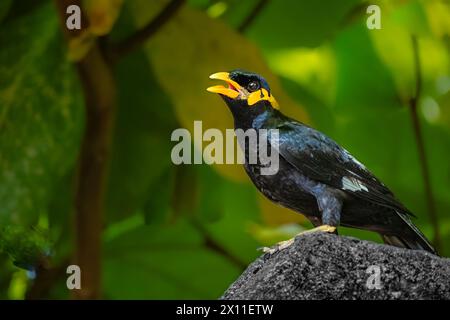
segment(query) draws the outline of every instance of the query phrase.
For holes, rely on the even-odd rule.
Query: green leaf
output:
[[[326,1],[308,1],[287,0],[283,1],[269,1],[262,12],[258,15],[246,34],[253,40],[261,46],[263,50],[303,46],[313,47],[319,45],[326,40],[331,38],[342,26],[345,22],[345,18],[360,1],[356,0]]]
[[[53,243],[53,251],[52,262],[59,261],[68,257],[73,249],[74,241],[74,229],[72,225],[75,213],[75,206],[74,202],[76,177],[75,178],[76,168],[73,168],[57,181],[51,192],[51,197],[48,205],[47,214],[49,232],[49,236]]]
[[[349,115],[353,112],[359,112],[363,113],[365,109],[370,108],[376,110],[383,108],[387,109],[398,106],[399,101],[392,76],[387,68],[377,54],[371,42],[370,33],[363,22],[348,28],[337,37],[334,44],[335,46],[337,70],[336,81],[336,107],[340,113]]]
[[[417,37],[421,67],[423,94],[434,90],[436,78],[445,74],[450,62],[448,51],[446,44],[431,34],[427,21],[425,10],[418,0],[410,2],[390,9],[382,7],[383,14],[382,23],[382,29],[373,32],[369,32],[374,47],[381,60],[391,72],[399,96],[405,104],[409,102],[410,97],[414,95],[416,82],[414,57],[412,40],[412,36]]]
[[[8,254],[13,261],[14,265],[24,269],[31,270],[40,265],[46,263],[47,257],[51,254],[50,249],[50,242],[46,233],[42,230],[26,228],[18,226],[10,226],[0,229],[0,251]]]
[[[291,80],[300,86],[299,91],[306,91],[316,96],[318,100],[323,101],[323,103],[331,104],[334,100],[336,87],[336,61],[335,53],[332,46],[328,41],[322,45],[314,48],[300,47],[276,50],[266,53],[269,65],[276,73],[283,77]],[[304,95],[302,92],[298,93],[286,86],[285,80],[283,86],[293,98],[297,99],[300,95]],[[310,113],[312,108],[305,103],[305,107]],[[321,109],[319,108],[312,117],[314,118]],[[317,106],[317,103],[312,103]],[[300,102],[303,100],[296,100]]]
[[[157,226],[144,226],[136,229],[105,244],[104,283],[104,293],[106,298],[137,299],[217,299],[227,287],[240,273],[239,269],[224,257],[204,247],[202,236],[187,223],[180,221],[176,224],[165,228]]]
[[[83,115],[82,100],[79,87],[71,65],[66,61],[56,13],[50,3],[4,24],[0,30],[0,41],[2,49],[0,54],[0,218],[2,224],[13,222],[18,223],[31,223],[36,221],[37,215],[45,209],[55,182],[73,166],[77,157],[79,143],[83,125]]]
[[[429,216],[425,196],[424,185],[409,107],[399,96],[411,96],[411,90],[402,91],[404,88],[414,86],[415,78],[409,76],[408,86],[398,86],[398,79],[415,73],[400,68],[406,68],[403,60],[408,60],[411,55],[412,47],[407,45],[399,51],[391,49],[391,57],[395,54],[400,62],[394,69],[389,62],[385,65],[377,47],[372,42],[371,34],[362,24],[352,26],[338,36],[335,43],[337,72],[337,89],[334,109],[336,120],[336,134],[334,138],[379,177],[410,210],[419,217],[415,222],[430,239],[433,231],[429,227]],[[444,159],[450,158],[450,138],[448,124],[430,122],[418,112],[422,128],[434,196],[440,221],[446,221],[445,213],[450,210],[450,195],[448,175],[450,167]],[[435,82],[435,74],[428,72],[422,73],[424,84]],[[428,60],[425,54],[421,54],[422,59]],[[424,63],[430,65],[431,61]],[[423,94],[429,94],[426,90]],[[414,67],[411,62],[410,68]]]
[[[209,208],[218,210],[208,214],[207,219],[203,219],[202,224],[212,238],[230,253],[244,263],[249,263],[259,255],[257,249],[261,244],[253,237],[250,231],[252,224],[261,222],[261,211],[257,200],[258,192],[253,185],[235,182],[222,178],[220,183],[213,187],[205,188],[201,195],[201,199],[209,198],[219,202],[212,205],[210,200],[202,200],[206,203],[200,205],[207,207],[209,202]],[[220,213],[220,217],[214,217],[214,214]]]
[[[317,96],[309,91],[308,89],[292,80],[286,78],[282,78],[282,83],[284,88],[293,99],[304,105],[308,112],[311,116],[312,123],[314,124],[315,128],[320,130],[330,136],[334,135],[335,129],[335,119],[330,105],[325,103],[322,99]]]
[[[107,216],[112,221],[124,218],[142,208],[148,199],[149,193],[155,184],[168,169],[171,163],[170,152],[172,144],[170,140],[170,133],[176,125],[176,121],[171,102],[166,94],[157,81],[149,64],[143,52],[139,51],[127,57],[117,65],[116,70],[118,85],[118,106],[114,138],[107,198]],[[113,32],[112,37],[122,37],[126,31],[131,32],[133,28],[129,17],[125,11]]]
[[[11,279],[15,270],[16,272],[17,270],[12,264],[10,259],[7,254],[0,251],[0,270],[2,271],[0,274],[0,299],[5,300],[8,298],[8,289],[10,285]]]
[[[7,15],[12,3],[12,0],[4,0],[0,2],[0,23],[6,16]]]
[[[34,14],[35,11],[44,6],[50,2],[50,0],[26,0],[18,1],[6,0],[2,0],[3,5],[4,15],[5,25],[16,19],[22,18],[22,16]]]
[[[198,218],[205,223],[215,222],[221,219],[225,213],[224,202],[232,199],[224,199],[223,195],[224,193],[224,184],[227,182],[220,175],[207,165],[197,166],[197,174],[199,178],[199,193],[200,201]]]
[[[175,183],[171,199],[171,203],[174,213],[177,217],[186,216],[193,217],[197,211],[199,203],[199,197],[198,188],[199,186],[197,173],[195,169],[192,165],[186,165],[182,164],[177,166],[175,172]]]
[[[173,166],[169,166],[163,174],[158,179],[153,182],[147,195],[147,200],[143,208],[143,210],[146,224],[165,224],[170,222],[174,216],[174,213],[172,209],[172,197],[177,196],[174,194],[175,182],[175,176],[176,168]]]
[[[226,128],[234,128],[231,115],[221,99],[216,95],[206,92],[206,88],[212,84],[209,75],[218,71],[225,71],[239,68],[258,72],[263,75],[271,85],[272,92],[286,113],[300,120],[308,121],[308,117],[304,110],[284,93],[277,78],[268,67],[258,49],[245,38],[220,21],[209,18],[205,13],[194,10],[187,6],[183,6],[176,15],[157,32],[145,45],[145,52],[159,82],[166,93],[170,95],[175,108],[175,112],[180,125],[188,129],[192,134],[195,119],[203,121],[203,130],[210,128],[217,128],[224,133]],[[164,1],[140,1],[128,2],[137,26],[141,27],[151,19],[160,11]],[[212,166],[223,176],[240,181],[249,181],[244,172],[241,165],[217,165]],[[193,136],[197,147],[201,144],[200,137]]]

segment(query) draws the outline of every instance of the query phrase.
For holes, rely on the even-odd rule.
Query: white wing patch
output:
[[[354,157],[346,150],[344,148],[344,150],[347,155],[349,159],[361,168],[365,170],[367,170],[365,166],[359,161]]]
[[[362,182],[355,178],[351,177],[343,177],[342,180],[342,186],[343,190],[347,190],[355,192],[358,191],[364,191],[368,192],[368,189]]]

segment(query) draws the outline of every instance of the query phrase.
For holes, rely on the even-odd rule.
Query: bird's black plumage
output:
[[[286,116],[276,109],[268,99],[263,99],[250,106],[245,98],[257,87],[265,89],[270,96],[270,89],[266,81],[259,75],[242,71],[229,72],[229,78],[234,84],[233,89],[240,92],[239,97],[229,97],[226,92],[222,96],[233,115],[236,129],[277,129],[279,133],[278,146],[271,151],[279,153],[279,171],[273,175],[260,175],[261,163],[252,164],[246,161],[245,168],[248,175],[259,190],[267,197],[273,201],[307,216],[314,225],[346,226],[374,231],[380,233],[386,243],[407,248],[427,250],[434,253],[434,249],[410,219],[413,214],[399,202],[388,188],[346,150],[324,134],[304,124]],[[259,85],[249,88],[249,83],[259,81]],[[248,149],[243,152],[248,159]]]

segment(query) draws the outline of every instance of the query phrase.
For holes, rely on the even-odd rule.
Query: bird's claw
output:
[[[312,229],[304,231],[297,235],[302,235],[309,234],[317,232],[324,232],[331,233],[335,232],[336,228],[336,227],[328,225],[323,225],[316,227]]]
[[[261,247],[259,248],[258,249],[258,250],[264,252],[262,253],[267,253],[272,254],[276,252],[277,251],[276,248],[266,247]]]
[[[278,243],[272,247],[264,247],[258,249],[265,253],[273,254],[284,249],[288,247],[294,242],[295,238],[290,239],[285,241],[282,241]]]
[[[292,244],[294,243],[295,237],[294,238],[284,241],[282,241],[276,244],[272,247],[262,247],[257,249],[261,251],[265,253],[273,254],[284,249],[288,247]],[[300,233],[296,236],[301,235],[308,234],[316,232],[324,232],[333,233],[336,229],[336,227],[328,225],[322,225],[320,226]]]

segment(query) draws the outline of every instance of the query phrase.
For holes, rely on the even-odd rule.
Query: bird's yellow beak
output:
[[[221,85],[212,86],[207,88],[207,91],[214,93],[218,93],[226,96],[230,98],[235,99],[240,95],[240,91],[241,87],[238,83],[234,81],[229,78],[229,73],[227,72],[220,72],[212,74],[209,78],[212,79],[222,80],[228,83],[228,87]]]
[[[262,100],[266,100],[270,102],[271,106],[274,108],[279,109],[278,103],[272,95],[264,88],[262,88],[254,92],[249,92],[244,88],[243,88],[236,82],[231,79],[228,72],[219,72],[213,74],[208,78],[212,79],[223,80],[228,84],[228,87],[221,85],[212,86],[207,88],[207,91],[214,93],[218,93],[222,95],[226,96],[232,99],[237,99],[246,100],[249,106],[251,106],[257,103]]]

